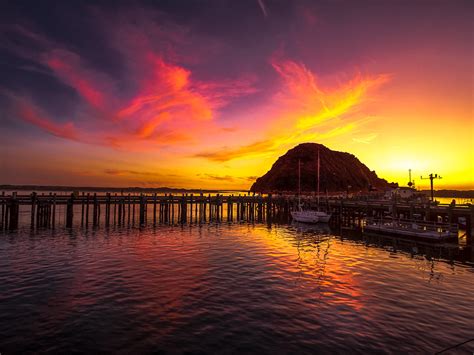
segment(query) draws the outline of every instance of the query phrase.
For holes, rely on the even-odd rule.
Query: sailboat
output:
[[[298,210],[290,212],[293,219],[294,220],[298,222],[309,223],[317,223],[319,219],[317,215],[318,211],[309,210],[305,210],[302,208],[301,201],[301,163],[299,159],[298,162]]]
[[[332,215],[320,210],[320,198],[319,194],[320,190],[320,162],[319,149],[318,152],[318,166],[317,173],[318,177],[317,181],[318,181],[317,189],[318,209],[317,211],[310,210],[306,210],[302,209],[300,195],[301,197],[301,165],[299,160],[298,163],[298,191],[299,189],[298,198],[298,210],[291,212],[291,215],[294,220],[298,222],[309,223],[315,223],[320,222],[327,223]]]
[[[330,220],[331,216],[331,214],[323,211],[320,211],[320,157],[319,148],[318,150],[318,154],[317,175],[317,210],[318,222],[326,223]]]

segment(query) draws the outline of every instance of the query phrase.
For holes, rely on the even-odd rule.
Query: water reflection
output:
[[[375,239],[364,236],[336,236],[327,225],[208,224],[199,226],[159,227],[139,230],[116,227],[102,230],[42,231],[35,233],[25,230],[0,236],[0,330],[3,352],[35,351],[126,352],[176,351],[181,352],[355,352],[419,351],[433,352],[468,338],[472,332],[472,314],[474,274],[472,266],[455,261],[445,262],[438,249],[418,244],[412,245],[390,239]]]

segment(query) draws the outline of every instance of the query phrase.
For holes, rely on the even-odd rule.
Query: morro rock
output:
[[[301,165],[301,190],[305,192],[316,191],[317,187],[317,163],[318,149],[320,156],[320,191],[334,192],[339,191],[367,191],[371,189],[383,190],[395,186],[378,177],[375,172],[370,170],[353,155],[348,153],[331,150],[323,145],[314,143],[303,143],[290,150],[276,161],[268,172],[257,180],[251,187],[251,191],[264,193],[273,192],[298,192],[298,161]]]

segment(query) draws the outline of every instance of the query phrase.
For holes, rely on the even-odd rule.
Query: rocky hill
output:
[[[308,192],[317,190],[317,163],[318,149],[320,156],[320,191],[323,192],[347,191],[349,185],[351,191],[366,191],[370,188],[379,190],[383,190],[394,186],[376,175],[375,171],[371,171],[353,155],[348,153],[335,151],[331,150],[323,145],[314,143],[305,143],[297,146],[289,151],[275,162],[270,170],[264,175],[256,180],[252,186],[250,191],[259,192],[269,192],[298,191],[298,161],[301,161],[301,190]]]

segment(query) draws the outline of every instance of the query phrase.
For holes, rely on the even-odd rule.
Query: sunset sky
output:
[[[98,186],[122,186],[248,189],[256,177],[265,174],[278,157],[299,143],[318,142],[334,150],[351,152],[380,177],[406,185],[411,167],[418,188],[429,188],[429,182],[418,178],[436,172],[444,177],[435,183],[437,188],[474,189],[473,30],[474,2],[456,0],[328,1],[238,0],[127,1],[105,2],[85,1],[7,1],[0,6],[0,184],[32,184]]]

